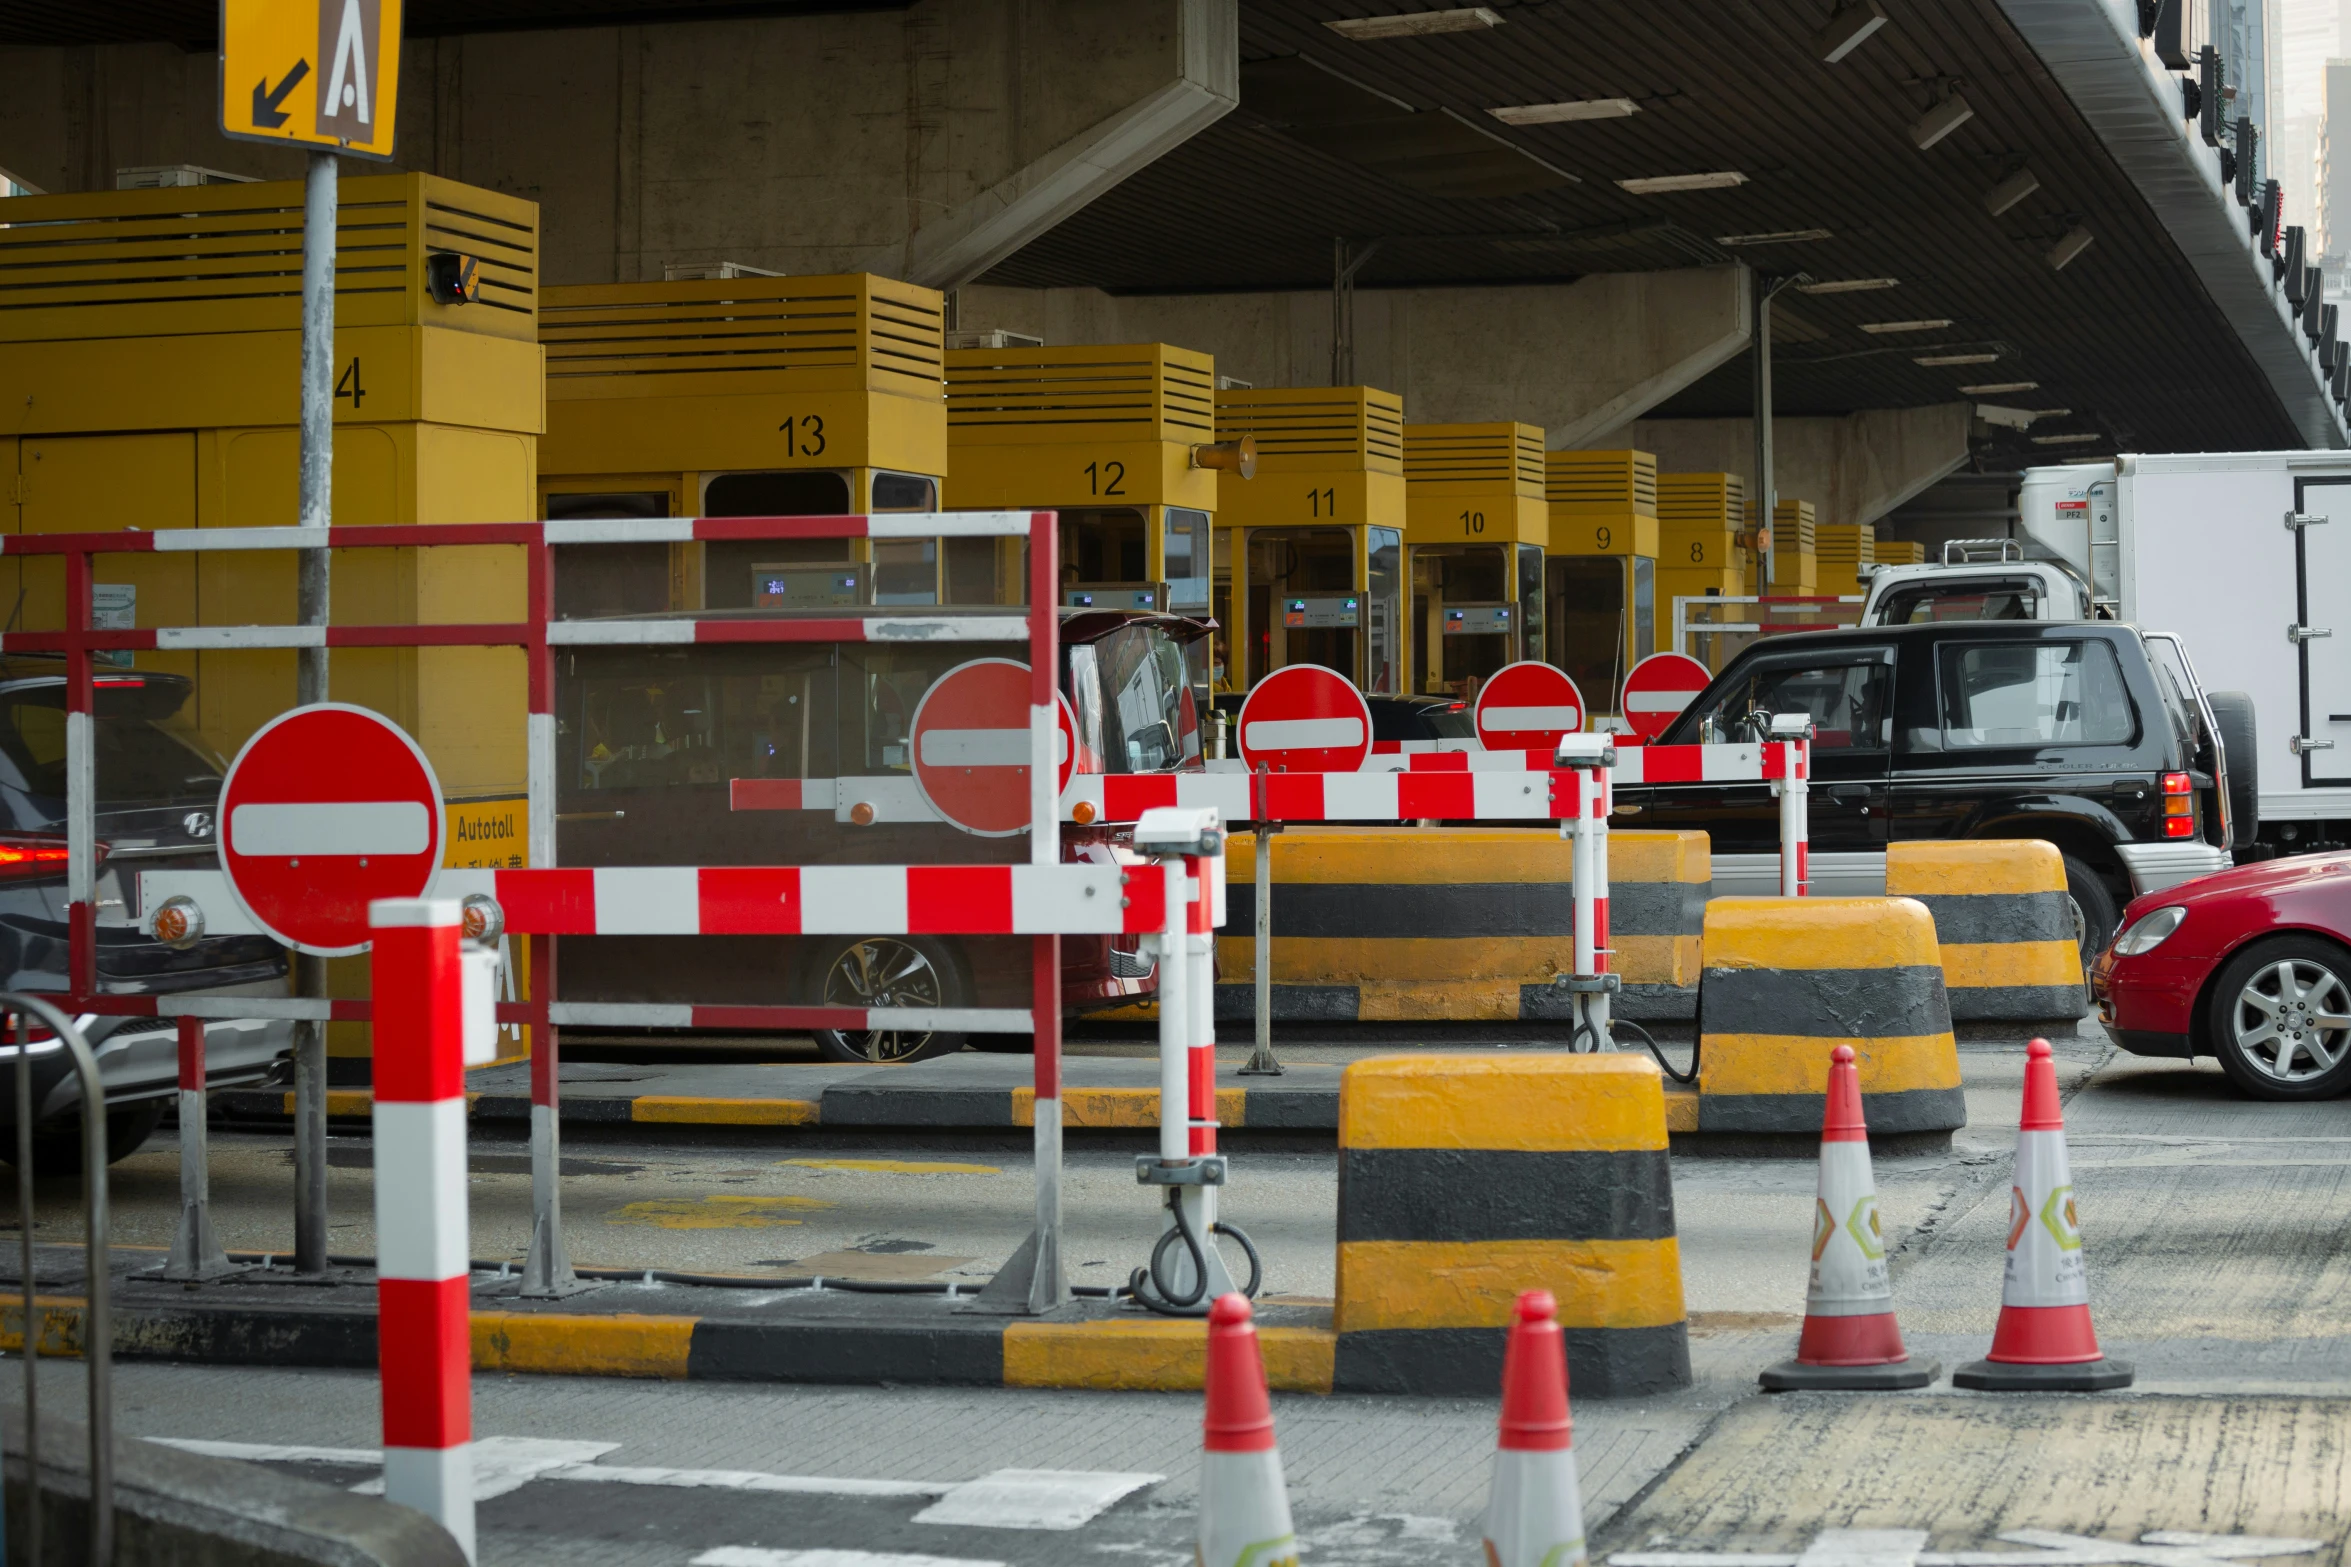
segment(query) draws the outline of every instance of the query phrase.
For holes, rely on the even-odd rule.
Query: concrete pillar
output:
[[[1820,524],[1872,523],[1959,468],[1968,459],[1972,404],[1948,403],[1916,408],[1862,411],[1843,417],[1779,417],[1773,422],[1778,495],[1813,502]],[[1639,419],[1581,444],[1594,449],[1632,448],[1656,453],[1659,472],[1729,472],[1746,477],[1752,465],[1752,427],[1749,419]]]
[[[1360,382],[1399,393],[1412,423],[1488,422],[1505,419],[1544,426],[1552,449],[1588,447],[1594,434],[1626,423],[1745,350],[1750,320],[1743,268],[1718,267],[1589,276],[1570,284],[1455,288],[1359,289],[1355,296],[1355,373]],[[1328,290],[1117,297],[1094,289],[968,288],[960,292],[959,325],[1030,332],[1053,344],[1164,341],[1213,353],[1219,373],[1260,387],[1326,384],[1331,361],[1331,310]]]
[[[398,153],[402,164],[533,199],[545,214],[543,277],[550,284],[659,280],[666,264],[730,261],[803,275],[866,271],[947,288],[978,274],[1234,108],[1238,98],[1237,0],[921,0],[903,9],[479,34],[409,41],[403,53]],[[302,155],[217,134],[217,58],[163,45],[0,49],[0,167],[55,193],[111,186],[114,167],[190,162],[268,179],[299,176]]]

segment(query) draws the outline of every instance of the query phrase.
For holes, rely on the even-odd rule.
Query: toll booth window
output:
[[[1104,770],[1115,773],[1165,771],[1200,753],[1196,702],[1182,644],[1158,627],[1139,624],[1118,630],[1072,651],[1072,707],[1081,707],[1081,734],[1097,734]]]
[[[1833,661],[1763,660],[1750,667],[1744,678],[1721,690],[1663,737],[1668,743],[1752,742],[1767,739],[1770,715],[1799,712],[1809,715],[1816,726],[1815,751],[1882,750],[1889,745],[1891,665],[1886,654],[1870,650]]]
[[[872,512],[929,512],[938,510],[937,481],[931,477],[889,472],[875,472],[872,482]]]
[[[1134,508],[1066,508],[1059,512],[1063,588],[1067,589],[1085,584],[1148,583],[1145,514]]]
[[[1950,749],[2077,744],[2123,744],[2136,738],[2136,716],[2112,648],[2102,641],[1948,645],[1939,650],[1942,744]]]
[[[683,601],[681,577],[671,544],[656,542],[562,546],[554,551],[553,589],[555,618],[576,619],[661,612],[694,606]],[[547,520],[622,519],[656,519],[671,515],[670,495],[665,491],[645,492],[552,493],[545,498]]]
[[[1542,659],[1544,650],[1545,606],[1544,552],[1539,545],[1524,544],[1517,546],[1518,603],[1520,614],[1520,656],[1530,659]]]
[[[1613,556],[1555,556],[1545,563],[1548,604],[1546,659],[1568,674],[1595,712],[1619,712],[1621,685],[1627,666],[1628,615],[1626,558]]]
[[[1926,584],[1890,591],[1879,610],[1878,621],[1883,624],[1916,624],[1951,621],[2004,620],[2036,620],[2042,618],[2042,595],[2038,584],[2028,579],[1941,585]]]
[[[1358,641],[1364,621],[1362,593],[1357,580],[1357,530],[1342,528],[1253,529],[1247,542],[1248,594],[1245,607],[1249,649],[1248,684],[1274,669],[1307,663],[1318,664],[1356,678]]]
[[[1633,640],[1631,657],[1636,661],[1655,650],[1655,562],[1651,557],[1635,556],[1632,561],[1633,597]]]
[[[1402,627],[1402,536],[1400,530],[1372,528],[1367,529],[1368,559],[1368,585],[1364,607],[1368,646],[1365,690],[1375,693],[1398,693],[1401,676],[1400,638]]]
[[[839,752],[844,776],[911,775],[910,737],[914,716],[928,690],[952,669],[972,659],[992,657],[1027,663],[1026,644],[959,644],[941,646],[853,643],[839,645],[840,692],[856,700],[844,702],[839,718]]]
[[[851,509],[851,489],[845,474],[822,470],[724,473],[713,476],[704,483],[702,516],[773,516],[846,515]],[[702,603],[712,609],[750,608],[755,604],[754,567],[774,563],[811,564],[849,563],[852,557],[848,540],[709,541],[702,546]]]
[[[939,601],[938,541],[934,539],[874,541],[872,545],[876,605],[936,605]]]
[[[1210,516],[1204,511],[1169,506],[1165,511],[1164,536],[1165,577],[1169,587],[1169,608],[1179,613],[1195,613],[1208,609],[1210,581],[1209,561],[1210,541]]]

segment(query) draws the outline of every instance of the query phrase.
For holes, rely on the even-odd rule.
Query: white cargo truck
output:
[[[2019,497],[2021,541],[1956,541],[1939,565],[1887,567],[1871,578],[1864,625],[1953,618],[2114,619],[2138,624],[2177,656],[2177,676],[2190,691],[2202,690],[2227,748],[2240,858],[2341,847],[2351,840],[2351,452],[2122,455],[2113,461],[2027,469]],[[2243,801],[2257,797],[2258,830],[2248,833]]]

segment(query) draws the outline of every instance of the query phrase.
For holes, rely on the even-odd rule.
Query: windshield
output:
[[[1119,774],[1170,770],[1201,755],[1197,701],[1183,646],[1158,625],[1128,626],[1069,650],[1067,692],[1077,716],[1081,751],[1096,760],[1103,771]]]
[[[2036,620],[2043,616],[2043,597],[2040,584],[2031,578],[1974,579],[1962,581],[1926,582],[1890,590],[1876,611],[1875,624],[1900,625],[1955,621],[2002,620]]]
[[[2177,643],[2166,635],[2148,635],[2145,642],[2155,674],[2158,692],[2183,756],[2197,756],[2202,729],[2194,684]]]
[[[1767,739],[1770,716],[1804,712],[1815,722],[1815,750],[1883,750],[1889,745],[1889,704],[1892,683],[1890,650],[1863,647],[1805,659],[1782,657],[1757,659],[1715,686],[1704,703],[1685,713],[1660,739],[1661,744],[1751,742]]]

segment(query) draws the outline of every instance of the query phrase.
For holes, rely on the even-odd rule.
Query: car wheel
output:
[[[35,1125],[32,1163],[37,1177],[77,1176],[81,1171],[83,1141],[78,1114],[68,1122]],[[110,1166],[138,1150],[159,1126],[166,1106],[164,1098],[137,1101],[109,1110],[106,1117],[107,1153]],[[0,1128],[0,1162],[13,1166],[17,1159],[14,1129]]]
[[[2081,961],[2085,976],[2114,938],[2119,920],[2119,909],[2115,897],[2101,876],[2087,863],[2071,855],[2064,855],[2063,860],[2069,898],[2073,905]]]
[[[938,1008],[967,1005],[961,967],[950,950],[927,939],[905,936],[852,938],[832,946],[819,965],[821,1005],[863,1008]],[[913,1029],[825,1030],[814,1032],[820,1053],[826,1060],[868,1064],[906,1064],[961,1051],[965,1040],[960,1033]]]
[[[2210,692],[2206,697],[2222,742],[2228,783],[2228,792],[2233,835],[2228,847],[2236,850],[2252,846],[2259,826],[2257,724],[2252,698],[2245,692]]]
[[[2229,961],[2214,981],[2208,1005],[2209,1037],[2223,1069],[2234,1085],[2250,1097],[2276,1101],[2316,1100],[2336,1096],[2351,1087],[2351,953],[2330,942],[2308,936],[2282,936],[2252,944]]]

